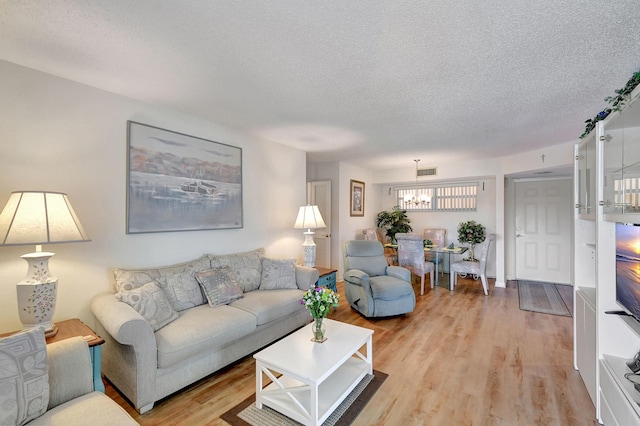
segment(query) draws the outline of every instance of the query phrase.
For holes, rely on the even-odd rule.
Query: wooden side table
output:
[[[90,328],[78,319],[74,318],[68,320],[57,322],[58,332],[56,335],[46,338],[47,345],[59,341],[78,336],[83,337],[88,343],[92,365],[93,375],[94,389],[105,394],[105,387],[101,375],[101,345],[106,342]],[[0,337],[5,337],[15,333],[15,332],[0,334]]]
[[[337,269],[326,268],[317,266],[315,267],[319,272],[319,278],[316,284],[319,286],[327,287],[337,293],[336,277]]]

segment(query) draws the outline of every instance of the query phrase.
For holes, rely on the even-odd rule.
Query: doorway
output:
[[[550,179],[548,180],[519,180],[515,182],[515,237],[516,279],[539,281],[567,284],[571,283],[571,227],[572,185],[570,179]]]
[[[317,205],[327,227],[318,230],[314,236],[314,240],[316,244],[316,258],[315,265],[330,268],[331,266],[331,180],[319,181],[308,182],[307,187],[307,202],[313,205]]]

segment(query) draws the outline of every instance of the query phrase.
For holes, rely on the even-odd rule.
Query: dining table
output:
[[[457,246],[453,246],[441,247],[434,245],[424,245],[424,253],[430,253],[443,254],[447,256],[447,260],[450,264],[450,257],[452,254],[459,255],[463,254],[468,251],[468,247]],[[435,256],[435,285],[439,285],[439,256]],[[386,243],[383,247],[393,249],[397,251],[398,244]],[[444,265],[442,265],[443,271],[444,273]],[[454,290],[451,287],[450,290]]]

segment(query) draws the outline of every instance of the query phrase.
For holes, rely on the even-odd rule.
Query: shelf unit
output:
[[[615,112],[599,123],[589,136],[575,146],[576,161],[574,175],[575,201],[573,253],[574,257],[574,362],[595,405],[598,420],[605,425],[640,425],[640,394],[624,376],[629,370],[624,363],[640,350],[640,323],[628,317],[604,314],[608,311],[621,309],[615,299],[615,222],[640,223],[640,100],[640,86],[631,94],[631,100],[622,112]],[[624,183],[636,179],[628,189]],[[589,200],[598,201],[591,209]]]

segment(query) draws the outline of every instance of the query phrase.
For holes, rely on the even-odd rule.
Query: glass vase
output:
[[[314,342],[321,343],[327,340],[326,335],[326,324],[323,322],[323,318],[315,318],[312,324],[312,329],[313,337],[311,340]]]

